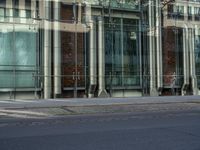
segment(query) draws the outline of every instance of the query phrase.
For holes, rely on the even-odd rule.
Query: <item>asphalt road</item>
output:
[[[138,113],[102,115],[82,116],[70,116],[61,118],[57,118],[33,120],[11,119],[13,120],[0,120],[0,150],[200,150],[200,111],[195,111],[183,112],[145,113],[136,114]]]

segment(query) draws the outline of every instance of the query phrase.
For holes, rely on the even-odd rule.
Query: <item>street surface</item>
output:
[[[164,112],[151,112],[153,113],[138,112],[111,114],[96,114],[90,115],[68,116],[51,118],[31,119],[21,119],[17,118],[9,119],[0,119],[0,150],[200,150],[200,110],[186,110],[188,111]]]

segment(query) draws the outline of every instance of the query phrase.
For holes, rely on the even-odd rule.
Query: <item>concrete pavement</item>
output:
[[[136,112],[134,113],[143,112],[150,112],[155,111],[153,112],[174,111],[183,111],[181,110],[188,111],[194,109],[200,111],[200,96],[172,96],[168,97],[144,97],[122,98],[101,98],[85,99],[87,98],[81,99],[50,99],[46,100],[42,99],[38,100],[6,100],[0,101],[0,118],[10,117],[13,118],[39,118],[69,115],[85,114],[108,113],[123,113]]]
[[[142,97],[122,98],[90,98],[92,99],[84,98],[64,99],[51,99],[43,100],[45,99],[33,100],[22,100],[18,99],[14,100],[0,100],[0,108],[37,108],[56,107],[63,107],[67,106],[71,107],[76,106],[76,107],[85,106],[96,106],[115,105],[126,105],[145,104],[154,104],[173,103],[200,103],[200,96],[165,96],[161,97]]]

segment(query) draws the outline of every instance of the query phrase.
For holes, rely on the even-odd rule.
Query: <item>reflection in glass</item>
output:
[[[34,88],[36,82],[34,77],[37,73],[36,51],[37,45],[36,39],[38,34],[34,31],[30,30],[29,26],[20,26],[18,25],[16,29],[14,26],[8,26],[3,28],[0,33],[0,72],[1,72],[0,85],[1,88]]]
[[[200,35],[196,35],[195,40],[195,56],[196,70],[197,79],[198,87],[200,86]]]
[[[108,87],[111,86],[116,86],[120,87],[127,86],[139,86],[140,82],[140,60],[138,44],[138,21],[136,20],[117,18],[112,19],[112,23],[109,23],[109,21],[106,17],[105,22],[105,51],[106,73],[106,83]]]

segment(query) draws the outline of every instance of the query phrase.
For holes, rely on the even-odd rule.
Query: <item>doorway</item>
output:
[[[140,38],[139,25],[139,21],[138,19],[116,18],[105,18],[105,52],[106,74],[106,86],[107,90],[111,93],[115,90],[123,90],[140,89],[141,87],[141,57]]]

